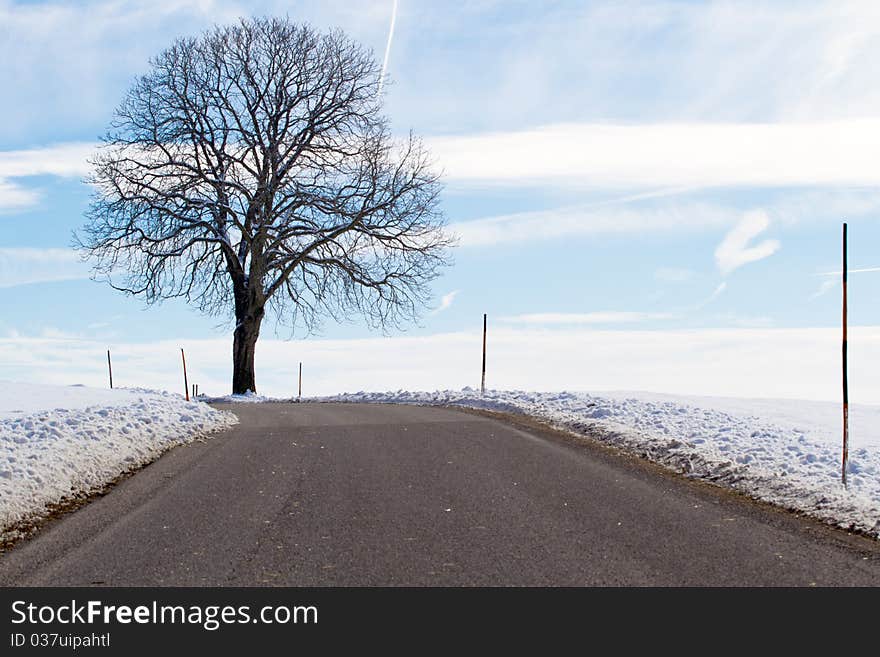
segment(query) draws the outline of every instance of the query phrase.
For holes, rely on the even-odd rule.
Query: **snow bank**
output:
[[[0,419],[16,418],[48,409],[61,408],[68,410],[82,409],[92,406],[123,406],[131,402],[132,391],[125,389],[90,388],[82,385],[60,386],[23,383],[0,380]]]
[[[840,409],[834,404],[819,402],[703,398],[618,392],[606,394],[513,392],[491,391],[484,396],[466,387],[463,391],[359,393],[325,397],[321,401],[383,402],[460,406],[514,412],[536,417],[564,430],[589,435],[685,473],[742,491],[756,498],[811,515],[837,525],[880,537],[880,407],[862,406],[851,409],[853,440],[850,448],[849,489],[844,489],[840,482]]]
[[[0,537],[13,525],[39,515],[50,505],[100,488],[124,472],[152,461],[165,450],[235,424],[238,420],[230,413],[220,412],[200,402],[186,402],[181,396],[168,393],[135,389],[106,390],[74,386],[68,387],[0,382]]]
[[[277,398],[272,398],[256,394],[250,390],[242,394],[234,394],[218,397],[200,397],[200,400],[210,403],[271,403],[275,402],[280,403],[292,402],[297,400],[294,398],[283,399]]]

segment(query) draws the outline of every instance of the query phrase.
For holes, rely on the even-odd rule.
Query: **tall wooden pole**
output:
[[[481,395],[485,394],[486,374],[486,355],[487,333],[487,316],[484,312],[483,332],[482,353],[482,367],[481,390]]]
[[[107,353],[108,371],[109,375],[109,379],[110,389],[113,389],[113,385],[112,368],[110,351],[108,348]]]
[[[185,349],[181,348],[181,353],[183,366],[184,382],[185,393],[186,401],[190,401],[189,390],[187,375],[186,364],[184,350]]]
[[[298,389],[298,402],[301,398],[302,390],[302,362],[299,362],[299,366]]]
[[[844,486],[847,487],[848,444],[849,440],[848,429],[848,384],[847,361],[847,271],[848,267],[847,260],[847,224],[843,222],[843,253],[842,276],[842,379],[843,405],[843,438],[841,479]]]

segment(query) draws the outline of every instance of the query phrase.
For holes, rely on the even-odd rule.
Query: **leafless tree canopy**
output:
[[[95,193],[79,243],[94,260],[97,274],[117,288],[151,301],[182,296],[209,314],[232,314],[236,321],[233,391],[253,390],[253,350],[264,314],[271,309],[279,320],[311,329],[326,315],[340,320],[360,313],[371,325],[384,327],[415,317],[427,299],[427,286],[445,263],[450,245],[438,207],[439,183],[421,143],[411,135],[403,141],[392,140],[378,91],[381,72],[373,55],[340,32],[320,33],[284,19],[256,19],[213,30],[200,38],[180,39],[153,60],[150,73],[137,80],[118,109],[95,163]],[[250,347],[250,369],[237,380],[240,350],[245,371]]]

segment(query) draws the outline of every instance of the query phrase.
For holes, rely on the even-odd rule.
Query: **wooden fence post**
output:
[[[843,403],[843,437],[841,478],[843,485],[847,487],[848,444],[849,440],[848,423],[848,382],[847,359],[848,355],[847,322],[847,225],[844,221],[843,226],[842,291],[842,381]]]
[[[185,395],[186,401],[190,401],[188,380],[187,379],[187,374],[185,356],[184,350],[185,349],[181,348],[181,352],[183,367],[184,383]]]
[[[486,375],[486,355],[487,333],[487,314],[484,313],[483,331],[482,354],[482,367],[481,390],[481,395],[485,395]]]

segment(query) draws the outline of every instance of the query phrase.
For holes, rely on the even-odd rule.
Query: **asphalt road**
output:
[[[683,478],[599,446],[579,443],[550,432],[448,409],[382,405],[297,404],[241,405],[231,407],[242,419],[239,426],[208,441],[177,448],[85,507],[49,524],[36,536],[0,557],[0,585],[803,585],[880,585],[880,542],[848,534]]]

